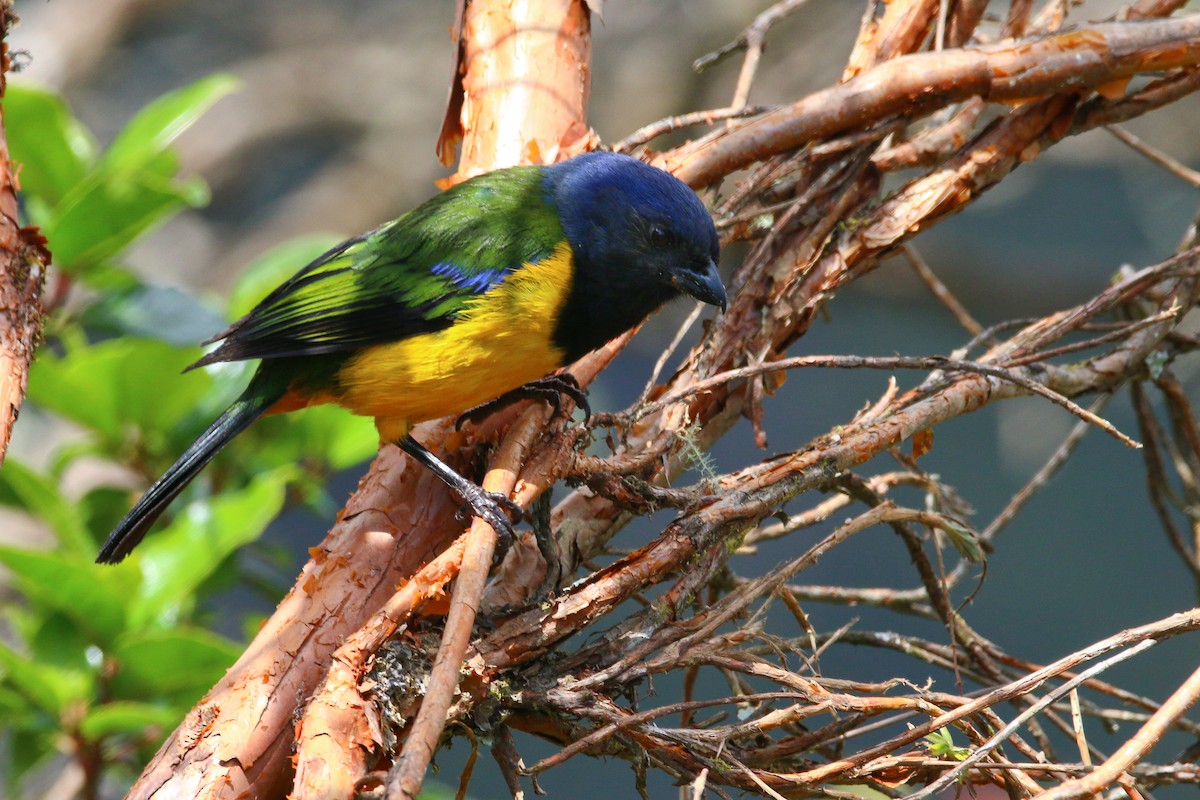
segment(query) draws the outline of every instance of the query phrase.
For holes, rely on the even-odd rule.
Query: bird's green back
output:
[[[546,259],[565,238],[558,214],[542,187],[542,167],[523,167],[486,174],[450,189],[395,220],[331,250],[301,270],[213,341],[223,340],[221,346],[194,365],[245,359],[276,359],[349,353],[364,347],[447,328],[471,299],[485,292],[521,265]]]

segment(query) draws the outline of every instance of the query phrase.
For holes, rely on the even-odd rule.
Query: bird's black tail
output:
[[[252,384],[245,393],[205,431],[143,495],[128,514],[118,524],[100,550],[95,562],[113,564],[123,560],[144,537],[151,526],[170,503],[214,456],[238,434],[269,409],[282,395],[282,391],[262,391],[263,387]]]

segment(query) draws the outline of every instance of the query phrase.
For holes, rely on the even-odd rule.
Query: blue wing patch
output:
[[[481,294],[486,292],[503,280],[511,270],[507,268],[491,268],[479,270],[466,269],[453,263],[443,262],[434,265],[430,270],[432,274],[448,279],[455,287],[476,294]]]

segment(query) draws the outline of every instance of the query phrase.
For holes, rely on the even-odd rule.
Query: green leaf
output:
[[[57,553],[37,552],[9,546],[0,546],[0,561],[12,571],[23,593],[33,602],[66,615],[98,641],[111,641],[123,630],[125,623],[124,600],[112,582],[112,574],[104,575],[96,565],[67,558]]]
[[[56,480],[61,481],[66,470],[74,461],[84,457],[94,457],[102,459],[112,456],[107,447],[101,446],[94,438],[69,439],[60,444],[52,453],[46,468],[46,474]],[[87,511],[81,505],[80,512],[86,521]],[[130,489],[125,491],[126,497],[134,491]]]
[[[274,247],[253,261],[242,273],[235,284],[229,300],[229,317],[231,321],[240,318],[249,312],[276,287],[291,277],[303,267],[342,241],[340,237],[329,234],[313,234],[290,240]]]
[[[375,454],[379,446],[379,435],[370,419],[353,415],[336,406],[327,405],[312,407],[291,413],[281,420],[283,430],[260,446],[264,460],[269,459],[271,463],[291,463],[320,461],[324,465],[336,470],[344,469],[363,462]]]
[[[72,114],[61,98],[51,90],[25,82],[12,81],[8,84],[3,103],[7,139],[12,158],[19,163],[19,180],[24,194],[36,196],[50,206],[56,204],[82,179],[96,159],[96,146],[92,135]]]
[[[197,178],[178,184],[172,178],[174,164],[168,172],[161,165],[132,172],[113,173],[95,170],[76,186],[43,223],[43,232],[49,241],[57,266],[71,273],[86,272],[91,266],[114,256],[140,235],[184,207],[203,205],[209,197],[204,182]]]
[[[952,520],[948,517],[943,517],[945,523],[940,528],[946,535],[957,552],[970,563],[979,564],[984,562],[984,551],[979,539],[975,532],[960,523]]]
[[[839,785],[838,789],[852,795],[860,796],[864,800],[889,800],[889,795],[875,788],[868,785]]]
[[[33,661],[68,669],[89,672],[98,668],[101,652],[81,627],[68,615],[55,612],[48,613],[44,612],[39,613],[40,623],[27,642]]]
[[[374,456],[380,445],[378,432],[370,419],[349,414],[342,409],[329,406],[306,408],[303,420],[307,435],[312,436],[313,447],[317,448],[332,469],[341,470],[363,462]]]
[[[26,603],[9,603],[0,607],[0,622],[6,630],[6,640],[11,643],[20,642],[28,642],[34,639],[45,618],[45,613],[40,609],[34,610]],[[7,631],[11,631],[11,635],[7,635]]]
[[[42,227],[54,253],[56,265],[69,272],[85,275],[125,248],[134,239],[185,206],[199,206],[208,201],[208,188],[200,178],[177,180],[179,160],[170,143],[218,99],[233,90],[237,80],[219,73],[170,93],[149,104],[128,123],[98,162],[91,137],[53,93],[32,88],[12,91],[5,102],[14,154],[25,162],[24,191],[31,196],[26,209]]]
[[[83,519],[77,506],[65,498],[58,490],[57,482],[49,477],[35,472],[10,455],[0,473],[0,504],[22,509],[50,527],[63,547],[74,552],[83,552],[91,549],[93,543],[87,534]]]
[[[140,278],[129,272],[128,268],[110,260],[102,260],[89,265],[87,270],[78,275],[81,284],[94,290],[102,296],[112,293],[124,293],[133,291],[142,285]]]
[[[196,591],[236,549],[259,537],[267,525],[282,509],[285,498],[285,488],[296,468],[287,466],[259,475],[239,491],[225,493],[209,500],[193,502],[168,526],[157,533],[136,551],[134,561],[140,566],[143,578],[131,611],[131,628],[138,629],[170,622],[194,597]]]
[[[17,729],[11,738],[9,748],[11,759],[7,765],[0,761],[0,766],[5,766],[9,769],[0,769],[0,773],[6,773],[5,779],[9,797],[22,797],[19,791],[23,778],[47,766],[51,758],[59,755],[59,749],[55,746],[60,734],[56,727],[48,725],[40,729],[31,728]]]
[[[110,652],[117,666],[117,672],[112,684],[113,691],[122,699],[171,697],[174,701],[187,702],[199,697],[219,679],[240,654],[240,649],[234,642],[199,628],[181,628],[170,631],[154,632],[128,638]]]
[[[109,533],[129,510],[134,501],[134,491],[108,486],[99,486],[89,491],[80,501],[79,505],[92,539],[85,554],[90,558],[96,556],[95,548],[97,544],[107,538]]]
[[[144,444],[158,450],[170,450],[172,444],[190,434],[191,430],[179,431],[180,424],[198,405],[211,384],[211,378],[197,371],[180,377],[180,372],[199,355],[198,349],[181,349],[155,340],[124,338],[72,350],[62,357],[41,353],[30,371],[28,397],[36,404],[77,422],[99,434],[115,456],[128,447],[130,427],[152,436]]]
[[[30,703],[29,698],[12,688],[0,682],[0,719],[4,719],[10,728],[24,727],[33,724],[38,715],[36,707]],[[0,679],[4,673],[0,671]]]
[[[185,130],[189,127],[218,100],[234,91],[239,85],[238,78],[226,73],[216,73],[161,96],[143,108],[121,131],[103,156],[102,165],[107,169],[126,170],[136,168],[165,150]]]
[[[114,734],[144,734],[148,728],[168,729],[175,726],[180,720],[181,712],[178,708],[133,701],[113,701],[91,709],[79,724],[79,731],[88,739],[95,740]]]
[[[143,285],[126,292],[107,293],[86,309],[81,320],[93,332],[158,339],[177,346],[190,346],[207,339],[225,327],[224,318],[194,296],[173,287],[157,285]]]
[[[89,671],[65,668],[35,662],[19,654],[5,643],[0,640],[0,674],[6,683],[22,694],[42,710],[57,718],[69,706],[85,702],[94,693],[94,677]]]
[[[923,737],[926,743],[926,747],[930,755],[935,758],[945,760],[965,760],[971,753],[971,749],[955,746],[951,732],[947,727],[935,730]]]

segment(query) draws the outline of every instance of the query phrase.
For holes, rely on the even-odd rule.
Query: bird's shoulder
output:
[[[449,189],[375,232],[371,244],[377,255],[376,262],[360,266],[363,284],[379,290],[404,290],[414,282],[434,286],[448,280],[459,289],[482,292],[522,265],[548,257],[565,238],[558,214],[542,184],[543,167],[517,167],[483,174]]]

